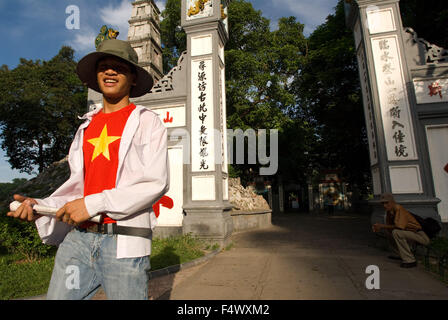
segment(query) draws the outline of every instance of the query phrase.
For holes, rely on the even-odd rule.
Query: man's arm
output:
[[[381,229],[392,230],[396,228],[397,227],[393,224],[381,224],[377,223],[372,226],[372,228],[373,232],[377,232],[381,230]]]

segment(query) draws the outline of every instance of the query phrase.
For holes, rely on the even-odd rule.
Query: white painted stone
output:
[[[442,201],[438,205],[438,211],[443,222],[448,222],[448,173],[443,169],[448,163],[448,149],[447,145],[448,141],[448,124],[438,125],[426,126],[426,130],[432,174],[434,179],[434,185],[436,197]]]
[[[424,80],[414,79],[413,81],[415,90],[416,98],[417,103],[420,104],[448,102],[448,78],[433,78],[435,79]],[[429,87],[433,85],[441,87],[441,92],[436,94],[430,95],[431,91]]]
[[[226,107],[226,99],[225,78],[225,68],[221,66],[220,71],[220,82],[219,82],[221,94],[220,102],[221,122],[221,145],[222,169],[223,172],[228,173],[228,155],[227,134],[227,130]]]
[[[229,179],[225,178],[223,180],[223,200],[228,200],[229,198],[229,194],[228,189],[229,185],[228,184],[228,180]]]
[[[374,34],[392,31],[396,31],[396,26],[393,14],[393,9],[391,8],[376,9],[373,6],[372,9],[368,8],[366,12],[367,14],[367,26],[370,34]]]
[[[138,47],[134,47],[134,49],[136,52],[138,56],[139,61],[142,60],[143,56],[143,46],[136,46]]]
[[[390,177],[391,181],[392,193],[396,194],[419,193],[423,193],[422,184],[418,165],[406,165],[402,166],[389,166]]]
[[[215,191],[215,176],[192,176],[192,200],[195,201],[216,200]]]
[[[224,66],[225,62],[225,54],[224,47],[221,43],[219,46],[218,54],[220,59],[221,59],[221,62]]]
[[[181,146],[174,147],[168,147],[169,164],[170,168],[170,186],[169,191],[164,195],[173,199],[173,208],[169,209],[160,205],[160,214],[158,218],[158,226],[182,226],[183,216],[183,164],[182,160],[183,154],[183,150]]]
[[[371,39],[377,84],[387,151],[388,161],[401,160],[413,160],[417,159],[413,127],[411,119],[410,109],[407,89],[402,67],[400,50],[398,44],[398,39],[396,35],[377,37]],[[401,139],[398,139],[398,134],[402,134]],[[402,149],[402,153],[396,151]],[[394,109],[400,112],[393,112]]]
[[[197,56],[204,55],[212,54],[212,41],[213,39],[211,34],[207,35],[201,36],[191,38],[191,56],[193,57]]]
[[[372,169],[372,179],[373,185],[374,195],[380,195],[382,192],[379,168],[376,168]]]
[[[160,108],[156,108],[152,109],[159,117],[163,124],[168,128],[178,127],[182,127],[186,125],[186,111],[185,104],[181,106],[173,106]]]
[[[200,59],[192,61],[191,76],[191,94],[192,99],[191,104],[191,116],[192,120],[191,127],[192,172],[200,172],[215,171],[215,147],[214,114],[213,81],[213,62],[211,58],[208,59]],[[198,79],[198,73],[201,73],[200,66],[203,61],[205,66],[204,71],[206,75],[206,90],[202,92],[205,94],[205,100],[202,102],[199,98],[201,94],[199,87],[201,83]],[[207,153],[201,155],[201,148],[205,147],[200,143],[201,137],[206,139],[207,144],[205,145]],[[205,112],[199,111],[202,103],[205,103],[207,111]],[[200,130],[202,125],[204,125],[206,129],[205,135],[201,134]],[[202,160],[206,162],[207,167],[200,168]],[[199,118],[205,114],[206,116],[203,121]]]

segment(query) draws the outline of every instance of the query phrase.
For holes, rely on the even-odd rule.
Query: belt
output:
[[[92,225],[86,228],[76,227],[76,229],[82,232],[91,232],[95,233],[113,235],[117,234],[124,235],[141,237],[146,238],[150,238],[152,235],[152,229],[148,228],[129,227],[125,226],[119,226],[115,223],[108,224],[98,224]]]

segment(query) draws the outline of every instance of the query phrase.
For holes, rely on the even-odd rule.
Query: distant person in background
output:
[[[339,202],[339,193],[337,189],[335,187],[332,181],[329,188],[325,193],[325,201],[327,205],[329,215],[333,215],[334,213],[335,206],[337,206]]]
[[[400,257],[390,256],[388,257],[392,259],[402,259],[401,268],[410,268],[415,267],[417,263],[409,245],[409,241],[414,241],[424,245],[429,245],[430,240],[420,225],[411,213],[402,206],[396,203],[392,194],[388,193],[383,193],[380,198],[380,200],[386,211],[386,224],[381,224],[377,223],[372,226],[373,232],[377,232],[384,230],[389,239],[393,239],[392,245],[397,248]]]

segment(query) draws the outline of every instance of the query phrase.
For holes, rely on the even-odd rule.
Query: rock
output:
[[[265,199],[261,195],[257,195],[254,190],[254,186],[249,186],[245,189],[241,184],[240,178],[229,178],[229,200],[232,205],[234,205],[233,211],[253,211],[257,210],[270,209],[269,205]]]

